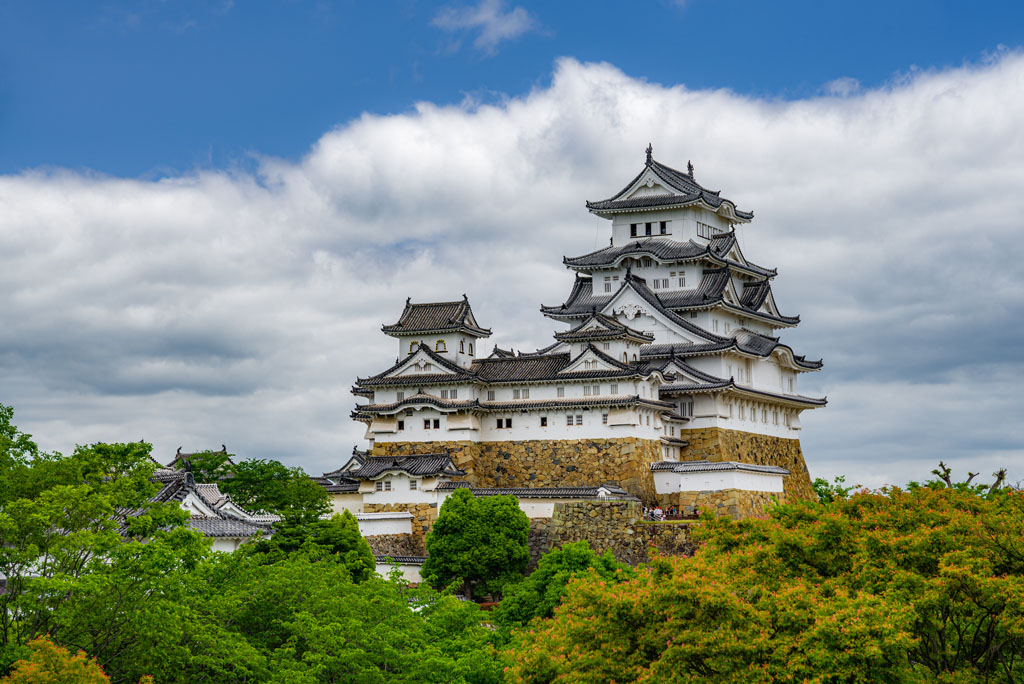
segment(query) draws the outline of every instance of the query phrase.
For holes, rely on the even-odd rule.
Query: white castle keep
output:
[[[685,173],[655,161],[648,146],[645,166],[622,190],[606,200],[586,203],[590,212],[611,221],[611,243],[603,249],[563,260],[576,277],[564,303],[541,307],[541,312],[563,326],[551,345],[528,354],[481,347],[492,332],[479,323],[468,300],[428,303],[407,302],[397,321],[382,330],[397,341],[397,361],[391,368],[357,381],[352,392],[363,400],[352,415],[367,425],[368,451],[358,453],[350,468],[359,469],[370,459],[448,454],[447,467],[457,469],[473,487],[508,488],[594,486],[610,482],[643,499],[663,501],[685,484],[665,484],[666,473],[716,472],[784,475],[786,497],[810,497],[810,481],[798,442],[802,411],[824,406],[827,400],[799,394],[799,375],[820,370],[822,361],[810,361],[779,340],[778,331],[797,326],[800,318],[781,314],[770,287],[777,270],[750,262],[740,249],[734,227],[751,222],[754,215],[696,182],[692,164]]]

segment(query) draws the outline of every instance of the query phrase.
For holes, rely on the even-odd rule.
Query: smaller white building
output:
[[[195,483],[192,473],[184,470],[160,469],[153,477],[164,486],[152,499],[156,502],[176,502],[190,514],[189,527],[213,539],[212,549],[216,551],[232,552],[244,543],[258,536],[267,537],[272,535],[272,524],[280,519],[276,516],[250,513],[233,502],[228,495],[222,493],[216,484]]]
[[[669,461],[658,462],[651,465],[657,494],[676,494],[682,492],[694,492],[717,491],[732,489],[744,491],[783,493],[783,477],[790,474],[788,470],[781,467],[742,463],[732,461],[720,462],[712,462],[702,460],[689,462]]]

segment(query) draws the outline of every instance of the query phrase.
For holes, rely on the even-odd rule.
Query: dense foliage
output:
[[[428,557],[422,568],[423,577],[439,590],[455,583],[462,584],[468,597],[481,593],[499,595],[506,586],[521,579],[529,561],[528,537],[529,533],[529,521],[513,496],[474,497],[469,489],[456,489],[443,503],[436,521],[425,539]]]
[[[18,682],[134,683],[151,674],[157,684],[202,682],[232,684],[339,682],[407,682],[484,683],[501,681],[502,673],[476,605],[441,596],[427,588],[412,590],[398,578],[386,579],[373,574],[374,560],[351,515],[301,525],[292,518],[276,536],[234,554],[211,553],[209,541],[183,525],[187,516],[176,503],[156,504],[147,501],[159,487],[148,480],[155,466],[146,444],[95,445],[76,449],[72,455],[44,454],[11,424],[11,411],[2,410],[0,418],[0,538],[0,576],[6,578],[6,591],[0,595],[0,674],[7,672]],[[44,668],[66,668],[79,679],[55,676]],[[38,638],[48,633],[58,648]]]
[[[423,571],[438,588],[462,583],[470,594],[504,592],[504,601],[489,618],[498,629],[486,628],[477,605],[375,574],[373,557],[351,514],[324,518],[288,514],[272,538],[250,544],[233,554],[212,553],[209,542],[183,524],[187,516],[176,503],[154,504],[153,462],[146,443],[79,446],[70,456],[44,453],[13,425],[11,409],[0,406],[0,611],[0,673],[11,683],[134,684],[151,675],[156,683],[299,684],[318,682],[432,682],[482,684],[493,682],[762,682],[1003,684],[1024,681],[1024,493],[993,485],[954,482],[943,464],[925,484],[858,493],[840,481],[818,487],[821,501],[775,507],[767,519],[706,520],[693,529],[702,546],[694,558],[664,558],[632,570],[592,551],[586,543],[569,544],[546,555],[526,580],[528,522],[513,498],[450,495],[427,541],[431,556]],[[297,493],[293,511],[318,510]]]
[[[302,468],[290,468],[275,460],[267,459],[249,459],[235,463],[226,451],[204,451],[192,454],[189,459],[189,466],[197,482],[216,482],[220,490],[231,497],[233,501],[248,510],[278,515],[296,524],[313,521],[330,511],[328,496],[323,488],[305,474]]]
[[[588,576],[571,583],[566,601],[551,620],[530,625],[511,652],[513,682],[635,681],[660,682],[984,682],[1008,684],[1024,680],[1024,493],[999,489],[986,496],[957,487],[922,486],[907,492],[896,488],[874,493],[862,492],[826,505],[808,503],[777,507],[769,519],[719,520],[702,524],[697,532],[704,545],[694,559],[662,559],[639,571],[636,578],[619,584]]]
[[[577,542],[566,544],[545,554],[539,561],[536,569],[520,582],[507,587],[501,603],[493,612],[494,621],[505,630],[526,626],[534,618],[550,618],[564,598],[571,579],[589,574],[611,584],[633,578],[634,574],[630,567],[616,561],[610,550],[601,555],[593,551],[586,540]]]

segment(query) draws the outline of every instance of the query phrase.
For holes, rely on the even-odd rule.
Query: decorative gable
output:
[[[439,375],[455,375],[455,371],[446,365],[440,362],[438,358],[429,353],[421,346],[417,351],[410,355],[396,368],[385,377],[414,376],[426,374]]]

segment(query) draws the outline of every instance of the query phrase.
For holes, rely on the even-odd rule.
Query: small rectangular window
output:
[[[384,491],[389,492],[387,491],[392,491],[392,483],[390,479],[384,481]]]
[[[497,418],[496,421],[496,428],[501,430],[504,426],[504,419],[502,418]]]
[[[660,224],[660,234],[665,236],[668,232],[668,222],[666,221],[661,221]]]
[[[718,319],[714,319],[713,322],[713,326],[714,332],[718,332],[719,328],[719,323]]]
[[[530,396],[530,392],[529,388],[524,388],[522,391],[522,398],[527,400]]]
[[[384,482],[382,481],[376,481],[375,484],[375,492],[379,492],[383,491]]]
[[[583,421],[583,418],[582,414],[577,414],[575,417],[575,424],[578,425],[582,425]]]
[[[583,392],[584,396],[590,396],[591,394],[591,387],[588,385],[584,385],[583,388]]]
[[[448,399],[449,395],[449,390],[445,389],[442,389],[440,393],[441,398],[444,399]]]
[[[440,425],[440,420],[438,419],[433,419],[433,428],[435,429],[439,429]]]
[[[692,319],[696,319],[697,317],[697,312],[691,312],[690,314],[690,318]]]
[[[396,401],[400,401],[404,400],[406,394],[402,391],[400,391],[396,393]]]
[[[669,286],[669,280],[667,279],[662,279],[661,282],[661,287],[666,290]]]
[[[648,221],[645,225],[645,235],[648,236],[652,235],[652,223]]]
[[[401,431],[404,430],[404,420],[398,420],[397,423],[397,430]]]
[[[547,417],[545,416],[541,416],[540,419],[540,426],[542,427],[546,427],[547,425]]]
[[[603,413],[602,416],[602,424],[607,425],[609,416],[607,413]]]
[[[618,385],[616,384],[611,384],[610,387],[610,394],[615,395],[619,394],[618,393]]]
[[[409,479],[409,489],[412,490],[417,490],[418,488],[418,480],[413,479]]]
[[[563,387],[557,387],[556,389],[556,393],[557,397],[561,398],[564,397],[564,392],[565,388]]]
[[[633,237],[637,237],[637,230],[638,224],[634,224],[636,223],[630,225],[630,236]]]
[[[660,279],[656,279],[651,281],[651,288],[654,289],[660,289]]]
[[[610,282],[605,282],[604,285],[604,292],[608,293],[612,291],[612,283]]]
[[[490,401],[494,401],[495,399],[495,391],[493,390],[488,390],[487,393],[487,400]]]
[[[449,398],[452,399],[456,399],[457,397],[457,389],[451,389],[449,394]]]
[[[431,423],[430,419],[424,419],[423,424],[424,422],[424,429],[431,429]]]
[[[791,377],[788,380],[788,385],[789,393],[793,394],[794,390],[794,381]]]
[[[571,427],[574,423],[573,422],[573,416],[571,415],[567,415],[566,418],[566,425]]]
[[[505,427],[507,428],[511,428],[512,426],[512,418],[506,418],[505,423]]]
[[[520,397],[520,389],[518,388],[514,388],[513,391],[513,399],[519,399]]]
[[[603,350],[610,350],[610,342],[603,342],[602,345]]]

